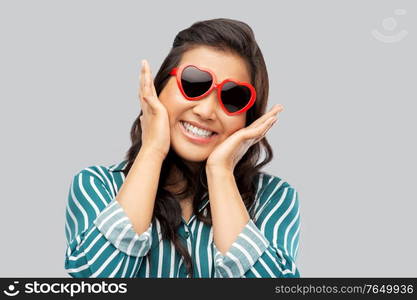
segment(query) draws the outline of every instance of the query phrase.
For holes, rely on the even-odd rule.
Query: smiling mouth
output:
[[[192,125],[189,123],[185,121],[180,121],[181,125],[186,132],[196,137],[203,138],[209,138],[217,134],[216,132],[212,131],[205,130]]]

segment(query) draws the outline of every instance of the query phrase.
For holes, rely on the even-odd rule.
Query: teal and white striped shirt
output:
[[[101,166],[93,166],[85,168],[76,174],[71,182],[66,210],[65,230],[67,243],[65,258],[65,268],[71,277],[130,278],[141,277],[188,277],[182,257],[177,253],[172,243],[162,239],[160,224],[157,219],[151,223],[148,230],[139,235],[135,232],[129,219],[115,198],[125,179],[122,169],[128,164],[126,160],[109,167]],[[254,211],[254,219],[249,221],[238,236],[227,253],[223,255],[214,245],[212,228],[200,221],[193,214],[188,223],[183,219],[179,232],[187,246],[193,262],[195,277],[206,278],[252,278],[301,277],[295,262],[298,250],[300,231],[300,219],[298,195],[297,191],[282,179],[263,172],[256,176],[258,186],[255,201],[250,209]],[[206,214],[208,200],[200,205],[199,211],[205,209]],[[146,256],[150,250],[152,265]]]

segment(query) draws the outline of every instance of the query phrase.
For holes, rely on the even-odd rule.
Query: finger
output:
[[[274,105],[269,111],[253,122],[250,126],[257,126],[261,124],[267,120],[272,116],[276,116],[279,112],[283,111],[284,107],[280,104],[276,104],[278,105]]]
[[[267,131],[271,128],[275,121],[276,123],[277,119],[274,115],[273,117],[269,118],[265,123],[265,126],[263,126],[263,130],[262,133],[263,135],[266,134]]]
[[[261,123],[259,123],[253,126],[255,137],[255,138],[260,135],[265,131],[266,131],[269,126],[270,126],[273,121],[277,119],[277,117],[273,115],[268,118]]]
[[[268,124],[267,129],[263,132],[262,136],[265,136],[267,133],[277,121],[278,120],[275,116],[272,121],[268,122]]]
[[[149,92],[148,87],[147,62],[145,59],[141,61],[143,62],[141,73],[141,82],[142,98],[148,105],[148,109],[150,105],[151,107]]]
[[[140,72],[140,93],[143,98],[144,86],[144,82],[145,78],[144,80],[145,70],[145,60],[142,60]]]
[[[147,101],[152,108],[155,106],[156,92],[154,94],[152,87],[153,83],[151,78],[150,69],[149,65],[147,61],[145,61],[145,65],[144,86],[144,96]]]
[[[255,127],[250,128],[249,126],[247,132],[247,133],[245,137],[249,139],[256,139],[260,137],[268,128],[272,122],[276,119],[273,115],[272,117],[269,118],[264,122]]]
[[[269,118],[273,116],[276,117],[279,112],[283,111],[283,106],[280,104],[276,104],[278,105],[275,105],[265,114],[260,118],[258,118],[262,121],[265,121],[269,119]]]
[[[142,132],[145,128],[144,119],[145,116],[142,114],[139,118],[140,122],[140,125],[142,129]]]
[[[155,87],[153,78],[151,69],[149,64],[147,61],[147,82],[150,89],[151,94],[155,97],[157,97],[157,95]]]
[[[142,59],[139,75],[139,79],[138,96],[141,110],[140,114],[142,114],[146,111],[144,110],[148,110],[147,106],[146,101],[143,97],[143,61]]]
[[[262,140],[270,129],[276,123],[277,119],[278,118],[273,117],[269,119],[268,120],[268,121],[264,123],[268,124],[264,126],[267,128],[263,128],[263,130],[261,134],[255,138],[254,144]]]
[[[140,77],[139,84],[139,97],[141,105],[142,110],[144,110],[146,105],[145,102],[146,101],[144,98],[144,69],[144,60],[142,60],[141,65],[139,79]]]
[[[141,62],[140,74],[141,84],[141,88],[143,88],[144,79],[143,78],[145,71],[145,62],[144,58]]]
[[[275,121],[276,123],[276,117],[273,117],[269,119],[267,120],[269,121],[265,122],[266,124],[263,128],[262,132],[259,137],[261,139],[263,138],[272,126]]]

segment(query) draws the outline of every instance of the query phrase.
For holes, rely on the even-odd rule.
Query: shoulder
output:
[[[94,195],[100,192],[103,194],[107,193],[113,196],[117,195],[118,187],[121,184],[123,180],[120,176],[124,176],[122,170],[127,166],[127,160],[126,160],[108,165],[91,165],[82,169],[77,172],[73,176],[71,183],[71,189],[74,194],[81,193],[90,195]]]
[[[257,187],[256,198],[263,201],[267,198],[272,194],[279,192],[283,192],[285,190],[291,190],[292,192],[296,192],[295,187],[289,183],[286,179],[271,174],[263,171],[258,173],[255,177],[255,183]]]
[[[263,172],[259,172],[255,178],[255,183],[257,187],[255,201],[253,205],[254,215],[259,216],[263,211],[268,210],[272,207],[280,206],[285,207],[291,206],[298,210],[299,203],[298,202],[298,192],[294,186],[289,183],[286,179],[277,176],[264,171]]]
[[[74,174],[73,179],[81,177],[87,177],[92,178],[101,182],[104,184],[108,184],[109,180],[113,178],[115,173],[119,173],[125,168],[127,164],[127,160],[120,161],[122,162],[115,163],[108,165],[91,165],[80,170]]]
[[[70,205],[74,205],[78,207],[83,207],[87,210],[94,211],[97,213],[107,205],[116,195],[118,191],[118,188],[121,184],[120,175],[115,175],[118,173],[122,173],[123,168],[127,165],[127,161],[124,161],[109,165],[91,165],[76,172],[71,181],[69,192],[69,199]]]

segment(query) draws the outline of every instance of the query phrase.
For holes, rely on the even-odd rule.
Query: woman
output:
[[[272,149],[264,137],[284,108],[278,104],[266,113],[269,84],[267,72],[262,54],[248,25],[240,21],[221,18],[198,22],[177,34],[170,52],[153,80],[147,60],[142,62],[139,95],[142,110],[131,130],[132,144],[124,161],[109,167],[101,166],[87,167],[75,175],[71,184],[66,213],[66,236],[68,245],[65,263],[66,271],[74,277],[300,277],[295,262],[299,241],[299,205],[297,191],[281,178],[258,171],[273,158]],[[266,153],[265,159],[257,165],[262,147]]]

